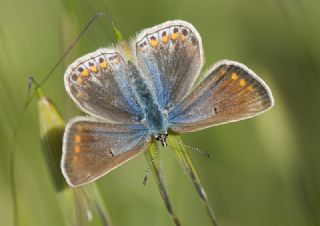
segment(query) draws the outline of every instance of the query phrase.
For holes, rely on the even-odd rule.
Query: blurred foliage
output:
[[[110,219],[106,211],[99,191],[96,186],[95,182],[88,185],[76,188],[72,188],[68,186],[62,174],[60,167],[60,161],[62,153],[62,146],[63,134],[65,125],[64,121],[53,103],[49,98],[44,95],[41,89],[37,85],[36,90],[38,102],[40,134],[42,146],[42,149],[52,184],[53,187],[56,192],[60,207],[65,219],[65,224],[72,226],[110,226],[111,224]],[[16,210],[15,217],[16,225],[20,225],[19,206],[15,205]],[[13,162],[13,167],[17,169],[16,161]],[[14,184],[16,184],[14,170],[13,175]],[[12,197],[18,197],[15,192]]]
[[[275,107],[261,116],[252,119],[208,129],[196,133],[181,135],[185,143],[215,155],[215,159],[209,160],[196,153],[190,154],[220,224],[224,226],[267,226],[271,225],[310,226],[320,225],[320,163],[319,142],[320,120],[320,44],[320,2],[315,0],[252,0],[240,1],[236,0],[222,1],[209,0],[159,1],[155,3],[146,0],[126,1],[76,0],[36,1],[0,0],[0,139],[1,147],[0,170],[0,211],[1,225],[12,225],[12,205],[9,166],[10,148],[15,126],[27,95],[26,78],[31,75],[37,80],[41,80],[78,34],[80,30],[96,12],[109,12],[124,36],[124,40],[133,36],[141,29],[155,25],[170,19],[181,19],[191,22],[198,30],[202,37],[206,61],[205,68],[220,59],[226,58],[239,61],[249,66],[271,86],[276,102]],[[39,225],[53,226],[65,224],[41,151],[37,109],[35,101],[25,114],[14,144],[16,151],[16,172],[20,225]],[[162,202],[155,183],[151,179],[145,188],[140,185],[147,165],[144,156],[141,155],[99,180],[97,184],[109,209],[114,225],[173,225]],[[183,226],[210,225],[210,220],[196,193],[171,152],[164,150],[160,155],[172,204]],[[59,67],[43,88],[55,103],[66,120],[80,113],[64,90],[63,81],[64,70],[74,59],[99,47],[111,45],[114,40],[112,26],[103,19],[95,23]]]

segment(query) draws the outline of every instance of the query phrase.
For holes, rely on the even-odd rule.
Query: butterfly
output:
[[[78,59],[68,67],[63,78],[67,92],[79,108],[90,116],[86,117],[76,117],[70,120],[66,126],[63,141],[63,153],[61,163],[61,169],[66,180],[70,186],[79,186],[95,180],[136,156],[145,150],[150,142],[155,141],[165,146],[170,132],[179,133],[191,132],[222,124],[241,120],[255,116],[271,108],[274,103],[271,91],[264,81],[243,64],[228,60],[223,60],[215,64],[206,71],[202,80],[195,86],[196,80],[199,76],[204,63],[201,37],[193,25],[185,21],[173,20],[142,31],[128,44],[123,43],[110,48],[101,48]]]

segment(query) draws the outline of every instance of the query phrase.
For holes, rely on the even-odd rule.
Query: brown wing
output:
[[[150,136],[147,135],[147,130],[140,124],[116,124],[94,121],[84,117],[77,117],[69,122],[65,131],[63,145],[63,154],[61,164],[62,172],[70,186],[76,186],[88,183],[102,176],[134,157],[145,149],[150,140]]]
[[[269,87],[253,72],[245,66],[237,62],[224,60],[218,63],[212,69],[208,71],[207,75],[200,85],[193,90],[190,95],[186,98],[169,113],[170,128],[174,131],[179,132],[190,132],[225,123],[242,120],[260,114],[273,106],[274,101]]]

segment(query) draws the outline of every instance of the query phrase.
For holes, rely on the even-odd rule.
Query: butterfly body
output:
[[[199,75],[203,65],[203,53],[201,37],[197,31],[190,23],[178,20],[173,20],[142,31],[132,42],[128,47],[129,57],[119,45],[114,48],[101,48],[80,58],[70,65],[65,73],[64,80],[67,92],[80,109],[91,117],[77,117],[69,121],[65,130],[63,145],[63,154],[61,164],[62,172],[70,186],[76,186],[91,182],[104,175],[145,150],[149,143],[153,140],[160,142],[163,146],[167,145],[166,140],[169,132],[179,133],[196,131],[202,129],[225,123],[237,121],[255,116],[271,108],[274,102],[270,89],[255,73],[242,64],[234,61],[224,60],[215,64],[204,74],[204,78],[198,85],[193,88],[195,81]]]
[[[144,116],[141,121],[146,127],[151,135],[155,135],[160,134],[167,132],[168,127],[167,126],[167,119],[166,115],[162,109],[160,109],[159,103],[146,82],[141,73],[135,65],[130,61],[128,61],[129,69],[129,76],[131,80],[131,83],[136,94],[136,97],[144,114]]]

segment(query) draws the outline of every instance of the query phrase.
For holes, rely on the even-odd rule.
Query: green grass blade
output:
[[[122,33],[120,31],[115,25],[113,21],[111,21],[113,29],[113,32],[115,36],[116,42],[119,43],[123,41],[124,40],[123,37]]]
[[[49,98],[46,97],[42,94],[40,89],[37,90],[39,99],[38,104],[39,115],[40,125],[40,130],[42,150],[44,155],[52,183],[57,192],[67,187],[67,185],[61,173],[60,165],[60,161],[62,153],[62,141],[65,123],[54,105]]]
[[[40,125],[40,131],[42,147],[48,169],[53,186],[56,190],[59,203],[66,219],[65,220],[67,225],[78,226],[100,225],[107,226],[111,225],[109,218],[102,199],[95,183],[85,186],[77,188],[72,188],[67,185],[60,169],[60,162],[62,151],[62,142],[65,123],[55,106],[50,99],[44,96],[40,88],[37,88],[38,105]]]
[[[205,191],[202,185],[190,158],[189,154],[183,145],[182,139],[181,139],[179,135],[171,134],[168,137],[168,143],[170,147],[172,147],[175,153],[180,164],[192,181],[202,201],[205,206],[210,217],[211,221],[214,226],[218,226],[217,220],[214,213],[212,208],[209,202]]]
[[[152,142],[149,146],[147,150],[145,151],[145,155],[147,159],[147,160],[150,164],[153,158],[153,162],[151,166],[151,170],[153,174],[155,179],[162,198],[169,214],[176,226],[180,226],[181,224],[178,218],[174,212],[170,201],[169,196],[164,183],[163,176],[159,160],[154,156],[156,156],[155,151],[156,153],[156,146],[154,142]]]
[[[62,205],[62,209],[64,212],[68,225],[77,226],[87,226],[92,225],[111,226],[110,218],[105,208],[99,191],[95,183],[91,183],[82,187],[76,188],[68,188],[58,193],[58,197],[59,201]]]

